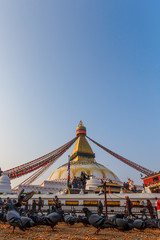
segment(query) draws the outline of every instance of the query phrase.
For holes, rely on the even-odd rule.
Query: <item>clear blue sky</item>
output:
[[[0,166],[5,170],[34,159],[55,149],[75,137],[75,130],[80,120],[82,120],[87,129],[88,136],[121,155],[156,172],[160,170],[159,162],[160,158],[159,148],[160,142],[160,29],[159,1],[136,0],[132,1],[127,0],[97,1],[92,0],[84,1],[48,1],[35,0],[23,1],[0,1],[0,117]],[[125,165],[91,143],[97,161],[114,171],[119,177],[123,181],[130,177],[134,179],[136,183],[141,183],[139,172]],[[67,161],[67,155],[72,153],[70,149],[39,181],[41,182],[51,174],[58,166]]]

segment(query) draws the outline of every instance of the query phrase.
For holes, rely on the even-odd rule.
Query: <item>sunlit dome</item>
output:
[[[70,158],[71,162],[70,163],[70,177],[73,178],[74,176],[79,177],[80,177],[82,171],[83,171],[89,175],[93,175],[97,178],[99,178],[99,179],[103,177],[112,180],[116,181],[120,181],[118,177],[110,170],[103,165],[96,162],[95,157],[95,155],[92,150],[85,136],[86,136],[86,129],[83,125],[82,121],[81,120],[79,125],[76,129],[76,135],[78,138],[75,144],[72,154]],[[61,166],[55,171],[50,175],[49,180],[66,180],[68,176],[68,161],[67,163]]]

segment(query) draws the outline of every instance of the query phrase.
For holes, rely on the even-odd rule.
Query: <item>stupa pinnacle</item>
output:
[[[76,129],[76,136],[82,135],[86,136],[86,129],[83,125],[82,121],[80,121],[79,125]]]
[[[80,177],[82,171],[86,172],[88,175],[92,175],[96,177],[97,178],[103,178],[101,177],[107,178],[111,180],[114,180],[119,181],[118,177],[110,170],[101,164],[97,163],[95,159],[95,155],[86,138],[86,128],[83,124],[81,120],[79,124],[79,125],[76,129],[76,135],[78,138],[76,142],[70,158],[71,162],[70,163],[70,172],[71,178],[75,177],[73,176]],[[57,170],[53,172],[49,178],[49,180],[62,180],[60,179],[66,180],[68,172],[67,173],[68,165],[68,161],[67,163],[58,168]]]
[[[80,121],[79,125],[76,129],[76,136],[78,136],[78,138],[77,140],[74,148],[70,159],[73,161],[83,161],[86,157],[87,159],[87,161],[94,161],[95,155],[92,150],[85,136],[86,136],[86,129],[83,125],[82,121]]]

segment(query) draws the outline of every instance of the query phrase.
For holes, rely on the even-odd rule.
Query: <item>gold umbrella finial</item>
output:
[[[86,129],[83,124],[82,121],[80,121],[78,127],[76,129],[76,136],[82,135],[86,136]]]

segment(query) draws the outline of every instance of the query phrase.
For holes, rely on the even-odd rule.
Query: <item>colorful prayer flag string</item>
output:
[[[154,172],[137,164],[117,154],[107,148],[106,148],[98,143],[89,137],[87,135],[86,137],[98,146],[113,156],[120,160],[126,164],[139,171],[147,175],[153,174]]]

